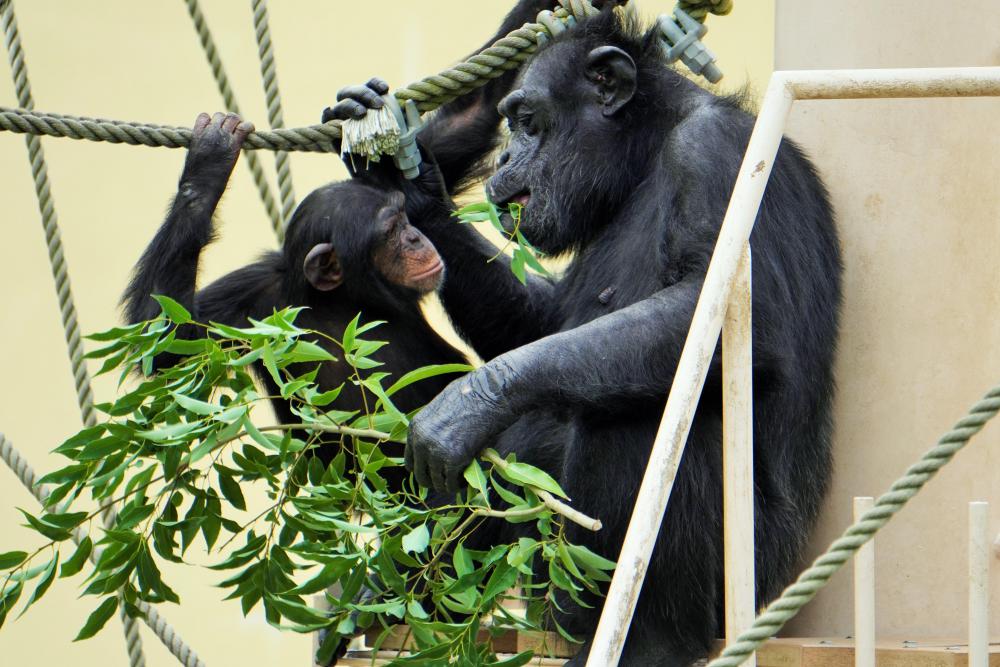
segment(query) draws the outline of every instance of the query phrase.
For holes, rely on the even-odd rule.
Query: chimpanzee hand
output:
[[[389,84],[376,76],[363,85],[351,86],[340,89],[337,94],[337,103],[333,108],[328,107],[323,111],[322,118],[323,123],[336,120],[361,119],[369,109],[380,109],[385,105],[381,97],[389,92]]]
[[[188,151],[179,185],[179,193],[185,200],[214,207],[224,192],[230,176],[238,158],[246,136],[255,130],[253,124],[243,120],[236,114],[224,114],[220,112],[210,117],[207,113],[200,113],[195,122]]]
[[[412,180],[405,180],[390,160],[384,159],[377,163],[345,157],[345,163],[352,176],[374,181],[377,187],[388,187],[401,190],[406,196],[408,201],[407,211],[411,216],[428,206],[443,206],[450,211],[454,208],[431,150],[420,144],[418,139],[422,157],[419,176]],[[376,76],[363,85],[349,86],[338,91],[336,106],[324,109],[321,122],[362,118],[368,111],[382,108],[385,104],[381,96],[389,93],[389,85]]]
[[[458,491],[465,467],[485,448],[490,445],[492,438],[515,421],[518,415],[513,398],[513,386],[519,374],[512,366],[497,358],[466,376],[453,382],[412,419],[405,453],[405,462],[421,485],[453,493]]]

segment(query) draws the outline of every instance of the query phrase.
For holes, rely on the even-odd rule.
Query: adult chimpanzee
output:
[[[663,65],[658,36],[607,10],[542,48],[499,109],[510,125],[511,139],[487,188],[493,202],[524,204],[521,228],[531,242],[547,253],[576,253],[563,279],[555,283],[533,277],[522,286],[500,262],[486,263],[496,250],[472,229],[454,224],[444,214],[415,221],[443,255],[449,267],[441,293],[446,308],[461,333],[488,363],[453,383],[413,420],[405,457],[421,484],[453,489],[471,459],[515,422],[522,433],[538,422],[545,427],[544,447],[561,449],[560,481],[579,509],[604,521],[604,530],[594,534],[571,527],[572,537],[613,559],[618,554],[663,407],[754,120],[734,99],[716,97]],[[830,465],[830,412],[841,279],[839,248],[827,194],[811,163],[787,140],[779,151],[752,238],[755,476],[758,601],[771,599],[789,579],[827,487]],[[692,427],[686,450],[629,635],[621,665],[684,665],[707,653],[710,640],[719,633],[722,600],[720,363],[716,356]],[[594,630],[600,607],[572,609],[565,619],[573,631],[587,636]],[[530,439],[516,446],[526,457],[537,457]],[[590,644],[569,664],[583,665]]]

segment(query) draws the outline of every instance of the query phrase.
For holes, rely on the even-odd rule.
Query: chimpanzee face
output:
[[[498,160],[498,170],[487,185],[488,196],[497,205],[522,204],[521,228],[530,242],[544,252],[559,253],[579,247],[602,221],[604,212],[611,210],[612,200],[619,196],[616,172],[624,170],[618,136],[623,126],[618,112],[633,98],[636,86],[636,65],[628,54],[615,46],[601,46],[579,55],[580,45],[571,41],[557,43],[541,52],[524,74],[520,86],[501,101],[498,110],[507,121],[510,131],[509,144]]]
[[[444,265],[434,246],[424,234],[410,224],[404,208],[404,200],[402,194],[394,193],[385,206],[380,209],[376,216],[372,252],[372,263],[385,280],[393,284],[426,294],[439,288],[444,275]]]

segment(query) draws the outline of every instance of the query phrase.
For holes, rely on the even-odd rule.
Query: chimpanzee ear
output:
[[[307,254],[303,262],[303,268],[306,278],[314,288],[323,291],[329,291],[338,287],[343,281],[343,271],[332,244],[328,243],[322,243],[314,246]]]
[[[612,116],[633,98],[636,88],[636,66],[634,60],[623,49],[607,45],[593,49],[588,55],[585,73],[586,78],[594,84],[598,92],[600,101],[604,108],[603,115]]]

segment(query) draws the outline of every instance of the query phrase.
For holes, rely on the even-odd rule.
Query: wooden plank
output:
[[[848,638],[779,638],[768,641],[757,652],[757,667],[854,667],[854,642]],[[968,644],[963,640],[953,640],[946,638],[933,638],[918,641],[886,639],[876,640],[876,667],[968,667]],[[501,654],[508,656],[545,645],[555,657],[532,660],[531,664],[546,667],[561,665],[576,652],[577,647],[567,642],[555,633],[520,633],[508,632],[494,639],[494,648]],[[370,651],[352,651],[337,664],[353,666],[385,665],[404,647],[405,626],[393,629],[374,660]],[[1000,639],[994,639],[989,647],[989,667],[1000,667]],[[367,641],[372,643],[379,633],[369,635]],[[716,645],[716,653],[721,650],[723,644],[720,640]]]

